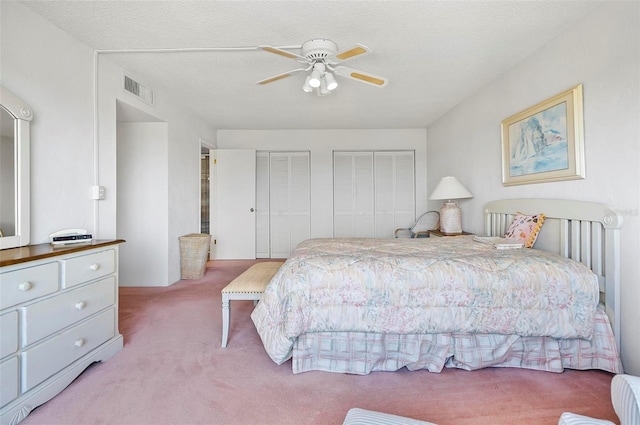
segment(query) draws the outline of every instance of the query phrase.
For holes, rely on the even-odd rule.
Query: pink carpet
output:
[[[611,374],[597,371],[567,371],[561,374],[514,369],[494,368],[471,372],[447,369],[438,374],[421,371],[378,372],[363,376],[316,372],[292,375],[290,361],[278,367],[266,355],[249,316],[253,306],[252,301],[232,301],[231,327],[228,348],[221,348],[221,288],[255,262],[251,261],[211,261],[205,277],[197,280],[181,281],[168,288],[120,288],[120,330],[125,340],[124,350],[106,362],[93,365],[57,397],[34,411],[22,424],[140,424],[341,424],[347,411],[353,406],[422,419],[443,425],[556,424],[561,413],[567,411],[617,421],[610,399]]]

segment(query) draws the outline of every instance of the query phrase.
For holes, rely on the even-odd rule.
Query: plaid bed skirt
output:
[[[488,367],[514,367],[562,373],[563,369],[598,369],[617,374],[624,372],[607,315],[599,309],[596,316],[594,333],[592,339],[556,339],[548,337],[522,337],[515,335],[447,333],[441,334],[382,334],[355,332],[323,332],[303,334],[295,340],[292,356],[293,373],[315,370],[363,375],[375,371],[394,371],[404,367],[410,370],[426,369],[431,372],[439,372],[445,367],[473,370]]]

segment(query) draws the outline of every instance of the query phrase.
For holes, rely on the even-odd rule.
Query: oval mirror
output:
[[[23,246],[29,244],[30,232],[30,123],[32,117],[32,112],[29,106],[18,97],[4,87],[0,87],[0,249]]]

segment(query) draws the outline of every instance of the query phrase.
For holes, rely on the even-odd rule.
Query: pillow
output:
[[[517,240],[518,241],[524,243],[525,248],[531,248],[534,246],[536,239],[545,219],[545,215],[541,213],[536,215],[526,215],[518,212],[514,218],[513,222],[510,225],[505,234],[505,238]]]

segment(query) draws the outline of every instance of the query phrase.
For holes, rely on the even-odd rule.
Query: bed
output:
[[[547,216],[534,249],[496,250],[491,245],[475,242],[472,236],[419,239],[311,239],[300,244],[272,279],[252,316],[267,353],[279,365],[291,359],[294,373],[316,370],[355,374],[406,369],[439,372],[446,366],[472,370],[487,367],[516,367],[558,372],[566,369],[599,369],[614,373],[623,372],[619,356],[619,234],[623,219],[604,204],[566,200],[520,199],[489,202],[484,210],[486,235],[503,235],[517,213],[543,213]]]

